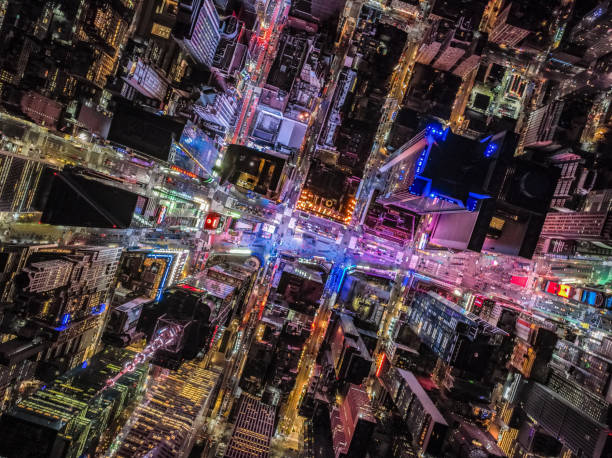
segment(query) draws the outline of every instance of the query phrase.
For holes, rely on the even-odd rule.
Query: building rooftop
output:
[[[430,415],[435,422],[447,425],[447,423],[445,419],[412,372],[399,368],[395,368],[402,378],[404,382],[409,388],[414,395],[418,398],[422,405],[424,410]]]
[[[185,285],[207,292],[212,296],[224,299],[233,294],[236,288],[230,285],[206,276],[206,272],[183,280],[178,286]]]
[[[244,393],[240,397],[238,413],[233,433],[224,456],[226,458],[267,458],[270,450],[269,446],[271,437],[274,431],[275,408],[262,402],[258,399],[248,394]]]
[[[427,294],[438,302],[458,313],[464,316],[466,320],[471,322],[475,325],[482,326],[485,331],[491,334],[495,334],[508,335],[506,332],[492,325],[478,316],[464,309],[455,303],[447,299],[432,291],[428,291]]]

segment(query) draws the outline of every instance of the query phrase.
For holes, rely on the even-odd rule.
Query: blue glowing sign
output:
[[[167,261],[164,271],[162,279],[159,284],[157,295],[155,300],[158,301],[161,299],[162,293],[165,287],[166,282],[169,271],[171,266],[174,259],[174,255],[170,254],[149,254],[146,258],[161,259],[166,259]]]
[[[102,314],[105,310],[106,308],[106,304],[102,303],[97,306],[94,306],[92,309],[92,315],[98,315]]]
[[[488,144],[485,150],[484,155],[487,158],[491,157],[498,149],[498,145],[494,143],[489,143],[491,144]]]
[[[604,8],[599,7],[592,13],[591,20],[597,19],[603,15],[605,11]]]
[[[343,269],[338,282],[335,286],[335,289],[336,293],[339,293],[342,287],[347,271],[354,269],[357,266],[353,265],[350,265],[352,266],[348,266]]]
[[[596,302],[597,294],[595,291],[592,291],[584,290],[582,296],[581,301],[590,305],[594,306]]]
[[[71,315],[68,313],[64,313],[66,314],[62,315],[60,325],[59,327],[53,328],[57,331],[62,331],[66,329],[69,322],[71,318]]]
[[[408,189],[411,194],[418,195],[423,195],[428,194],[431,186],[431,180],[427,178],[419,176],[415,176],[413,182]]]
[[[445,141],[450,130],[450,128],[445,128],[441,125],[436,123],[432,123],[427,126],[425,130],[426,135],[430,136],[437,140]]]
[[[87,369],[88,363],[88,361],[86,360],[82,362],[81,368],[85,369],[86,367]]]
[[[174,157],[172,161],[178,167],[203,178],[207,178],[211,172],[219,155],[213,140],[200,129],[192,123],[188,123],[184,129],[178,144],[174,143]]]
[[[415,170],[415,175],[420,175],[424,170],[426,166],[427,160],[428,158],[429,148],[427,148],[423,150],[421,154],[417,160]]]
[[[477,210],[479,202],[479,200],[473,197],[468,197],[467,201],[466,202],[466,207],[468,211],[473,212]]]

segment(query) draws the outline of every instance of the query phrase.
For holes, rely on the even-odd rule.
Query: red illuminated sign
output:
[[[167,207],[165,206],[161,206],[159,211],[156,223],[159,225],[160,224],[164,221],[167,210]]]
[[[197,175],[189,171],[183,169],[175,165],[171,165],[171,169],[179,172],[180,173],[192,178],[197,178]]]
[[[178,287],[186,290],[198,293],[202,293],[205,291],[187,284],[179,284]]]
[[[526,287],[528,281],[528,277],[522,276],[515,276],[513,275],[510,280],[510,283],[517,285],[521,287]]]
[[[474,305],[478,307],[482,307],[485,299],[485,297],[481,296],[476,296],[474,300]]]
[[[376,372],[376,377],[380,377],[381,371],[382,373],[383,366],[385,362],[386,358],[386,353],[383,352],[382,355],[379,365]]]
[[[217,213],[213,212],[209,212],[205,220],[204,227],[204,229],[209,230],[214,230],[218,228],[220,220],[220,215]]]
[[[545,290],[548,293],[557,295],[556,294],[558,293],[559,289],[559,285],[558,283],[549,281],[550,282],[547,282]]]
[[[217,325],[216,325],[210,342],[209,349],[214,344],[215,338],[217,334],[219,326]]]

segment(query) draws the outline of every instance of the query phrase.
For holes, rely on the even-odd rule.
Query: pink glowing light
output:
[[[101,391],[114,386],[117,381],[124,375],[135,370],[138,365],[143,363],[152,358],[157,351],[161,349],[167,348],[174,344],[180,333],[181,328],[177,325],[172,324],[159,330],[156,336],[147,344],[143,350],[135,355],[132,360],[127,362],[122,369],[113,377],[108,379]]]

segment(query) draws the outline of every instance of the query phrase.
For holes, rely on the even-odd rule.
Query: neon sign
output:
[[[156,224],[160,224],[164,221],[167,210],[167,207],[165,206],[161,206],[160,208],[156,222]]]
[[[187,176],[191,178],[197,178],[197,175],[193,173],[179,167],[175,165],[170,165],[171,169]]]
[[[179,284],[178,287],[189,291],[197,293],[201,293],[205,292],[205,290],[197,288],[193,286],[186,284]]]
[[[498,145],[494,143],[489,143],[491,144],[488,144],[485,150],[484,155],[487,158],[491,157],[498,149],[499,148]]]
[[[153,259],[162,259],[166,260],[166,263],[164,271],[163,276],[159,284],[158,291],[155,300],[158,301],[161,299],[162,293],[166,283],[167,278],[171,265],[174,260],[174,255],[168,254],[150,254],[145,257]]]
[[[385,362],[386,358],[386,353],[383,352],[376,373],[376,377],[380,377],[381,371],[382,373],[383,366]]]
[[[438,140],[445,141],[450,130],[450,128],[445,128],[441,125],[436,123],[432,123],[427,126],[425,130],[426,135],[430,136]]]

